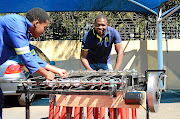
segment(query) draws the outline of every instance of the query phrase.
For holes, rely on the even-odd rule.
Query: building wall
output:
[[[122,42],[124,51],[124,55],[122,64],[120,70],[130,69],[129,70],[135,69],[140,73],[144,74],[145,71],[148,70],[158,69],[157,48],[157,42],[156,40],[152,40],[142,41],[136,40],[138,41],[124,41]],[[31,41],[31,45],[32,44],[40,48],[47,56],[51,61],[55,61],[57,67],[63,68],[69,71],[70,70],[85,70],[80,60],[80,50],[81,42],[80,42],[76,40],[62,40],[58,41]],[[180,65],[179,61],[180,57],[180,50],[179,43],[180,45],[180,40],[169,40],[167,41],[163,40],[163,60],[164,68],[166,69],[166,73],[168,77],[167,80],[167,84],[166,84],[168,89],[179,89],[180,87]],[[111,54],[111,55],[112,64],[114,67],[116,58],[116,53],[113,46]]]

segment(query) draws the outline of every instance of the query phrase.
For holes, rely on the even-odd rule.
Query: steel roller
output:
[[[158,112],[159,108],[160,101],[161,97],[160,82],[160,80],[158,74],[159,73],[151,73],[148,75],[147,90],[147,97],[148,109],[152,112]]]

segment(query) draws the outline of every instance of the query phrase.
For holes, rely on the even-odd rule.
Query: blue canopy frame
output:
[[[162,20],[163,20],[175,12],[180,12],[180,5],[178,5],[171,9],[162,13],[161,5],[169,0],[24,0],[2,0],[0,3],[0,13],[19,13],[26,12],[32,8],[37,7],[39,7],[43,9],[48,12],[53,12],[57,11],[61,12],[76,11],[112,11],[129,12],[133,12],[145,14],[156,15],[157,21],[157,30],[158,50],[158,69],[161,70],[163,69],[163,60],[162,39]]]

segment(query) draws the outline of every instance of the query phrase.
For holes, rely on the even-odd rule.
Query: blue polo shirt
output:
[[[10,15],[5,15],[0,17],[0,64],[4,63],[9,57],[13,56],[18,55],[25,66],[26,66],[30,73],[34,73],[35,72],[41,67],[45,67],[47,64],[47,63],[38,57],[36,53],[33,52],[33,49],[29,41],[29,29],[32,25],[30,21],[25,17],[15,14],[8,14]]]
[[[90,64],[95,63],[111,63],[110,55],[113,42],[116,46],[116,44],[121,43],[121,40],[119,32],[115,29],[109,26],[107,26],[104,36],[101,38],[94,29],[93,29],[89,31],[84,35],[81,48],[85,51],[89,51],[88,52],[87,58]]]

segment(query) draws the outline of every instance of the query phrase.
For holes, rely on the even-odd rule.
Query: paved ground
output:
[[[180,91],[176,91],[168,90],[168,91],[162,94],[162,96],[159,111],[158,113],[150,113],[150,119],[180,119],[180,112],[179,114],[180,108]],[[49,99],[48,97],[46,98],[40,98],[42,99],[35,102],[34,101],[31,107],[30,105],[30,119],[48,119],[49,111]],[[25,116],[25,108],[23,107],[12,107],[8,108],[4,108],[3,111],[3,119],[26,119]],[[137,119],[146,119],[146,111],[143,109],[138,109],[137,112]],[[86,119],[86,116],[83,118]],[[107,116],[106,119],[108,119]],[[131,111],[130,112],[131,114]]]

